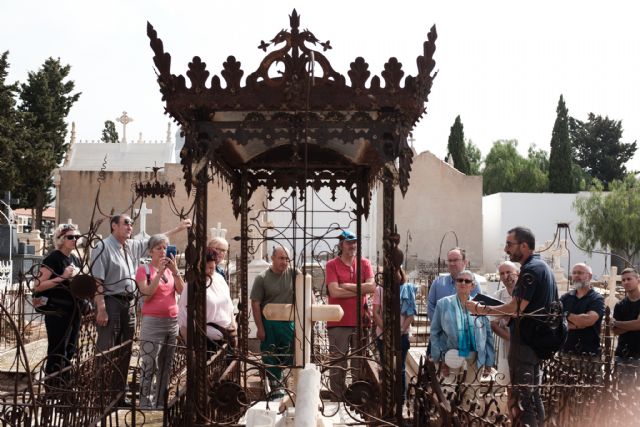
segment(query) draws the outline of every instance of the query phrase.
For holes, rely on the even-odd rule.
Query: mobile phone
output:
[[[168,245],[166,251],[166,257],[170,259],[172,255],[175,259],[177,253],[177,249],[175,245]]]

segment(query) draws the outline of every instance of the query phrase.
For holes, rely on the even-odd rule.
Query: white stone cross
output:
[[[145,202],[143,202],[140,209],[135,209],[135,214],[138,215],[139,213],[140,221],[140,231],[134,238],[138,240],[144,240],[150,236],[146,233],[146,216],[153,213],[152,209],[148,209]]]
[[[123,130],[122,143],[126,143],[127,142],[126,137],[126,128],[127,124],[133,121],[134,119],[129,116],[128,116],[126,111],[123,111],[122,115],[115,120],[123,124]]]
[[[218,222],[217,227],[213,228],[210,229],[211,233],[211,238],[219,237],[224,238],[227,232],[227,229],[225,229],[221,228],[221,224],[222,223]]]
[[[318,304],[312,304],[312,277],[309,273],[304,278],[300,272],[296,277],[296,304],[267,304],[262,311],[267,320],[294,321],[295,325],[295,340],[294,344],[295,356],[295,365],[303,368],[294,369],[294,390],[298,396],[297,384],[300,371],[310,364],[312,321],[340,321],[345,313],[340,305]],[[286,399],[281,406],[288,406]]]

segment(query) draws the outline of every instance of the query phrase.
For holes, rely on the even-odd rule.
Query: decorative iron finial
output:
[[[297,12],[295,8],[294,7],[292,14],[288,17],[290,17],[290,25],[292,30],[296,30],[296,32],[299,28],[300,20],[300,16]]]

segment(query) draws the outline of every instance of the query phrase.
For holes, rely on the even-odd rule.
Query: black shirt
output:
[[[49,298],[48,304],[60,309],[73,309],[74,300],[69,287],[70,283],[68,279],[60,282],[54,287],[38,293],[39,296],[45,296]],[[61,276],[69,265],[74,265],[79,268],[80,264],[79,260],[73,255],[67,256],[59,250],[53,250],[41,263],[52,271],[51,279]]]
[[[522,265],[519,277],[513,292],[513,297],[522,299],[529,302],[523,312],[525,314],[534,312],[539,313],[546,312],[547,307],[557,298],[557,288],[554,274],[546,263],[541,259],[539,254],[534,254],[527,259]],[[523,332],[529,330],[529,322],[534,322],[545,321],[540,317],[530,318],[524,317],[520,323],[520,331]],[[516,322],[511,322],[512,339],[514,336],[514,329]]]
[[[604,297],[592,288],[581,298],[578,298],[575,290],[572,290],[561,297],[564,313],[575,314],[585,314],[594,310],[598,315],[598,319],[595,324],[587,328],[579,329],[569,330],[567,340],[563,346],[562,351],[576,353],[600,354],[600,335],[601,325],[605,310]]]
[[[618,344],[615,353],[616,357],[629,358],[640,358],[640,331],[628,331],[618,336]],[[637,320],[640,315],[640,300],[632,302],[626,297],[615,305],[614,310],[613,318],[618,321],[624,321]]]

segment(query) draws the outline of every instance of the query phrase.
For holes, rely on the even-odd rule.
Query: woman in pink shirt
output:
[[[184,281],[179,273],[173,256],[166,258],[166,251],[169,241],[164,234],[156,234],[149,239],[148,248],[151,259],[151,263],[139,267],[136,273],[136,281],[140,292],[144,301],[142,309],[142,322],[140,336],[140,345],[142,376],[141,387],[141,407],[145,408],[162,406],[162,400],[167,387],[178,331],[178,307],[175,294],[181,294],[184,287]],[[152,389],[154,374],[156,378],[156,388]]]

